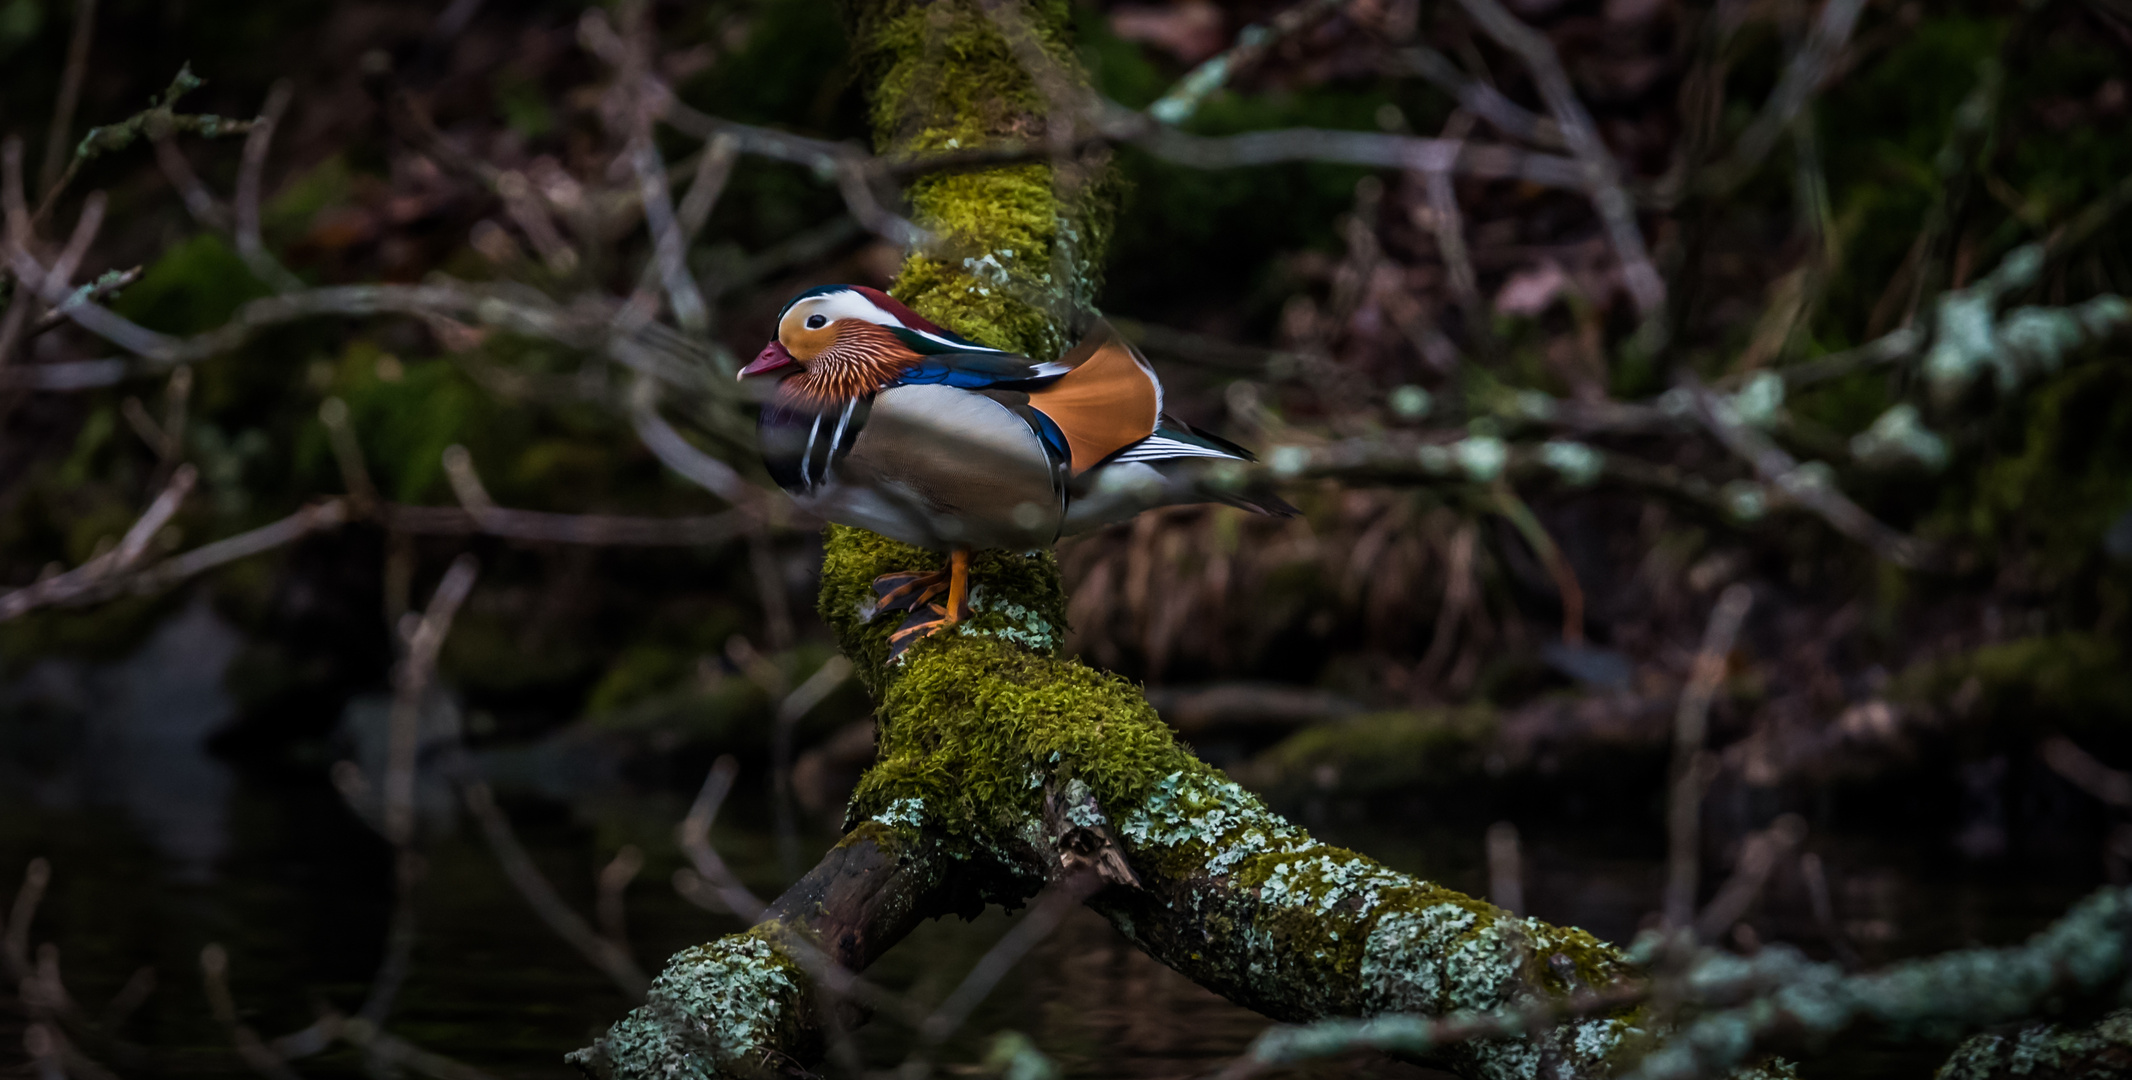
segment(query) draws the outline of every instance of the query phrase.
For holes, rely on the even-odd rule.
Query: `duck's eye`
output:
[[[826,325],[827,320],[825,316],[820,314],[816,314],[808,317],[805,321],[805,327],[809,329],[819,329]]]

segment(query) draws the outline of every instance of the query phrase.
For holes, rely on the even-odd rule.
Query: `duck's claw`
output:
[[[891,664],[899,662],[904,653],[913,645],[936,632],[954,626],[954,621],[948,619],[945,605],[940,603],[926,603],[911,610],[901,626],[890,636],[887,662]]]
[[[910,646],[939,630],[959,623],[970,616],[968,578],[969,552],[962,548],[951,553],[950,569],[939,571],[908,571],[883,574],[873,581],[877,598],[867,617],[870,622],[891,611],[905,611],[909,613],[899,628],[890,636],[888,662],[895,663]]]
[[[931,602],[949,588],[950,576],[947,571],[906,571],[881,575],[872,582],[876,597],[870,618],[878,619],[885,613],[895,611],[914,611]]]

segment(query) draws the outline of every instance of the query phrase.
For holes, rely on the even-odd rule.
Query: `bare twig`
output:
[[[79,287],[71,297],[38,318],[28,331],[31,336],[43,333],[67,322],[69,309],[72,304],[83,301],[100,302],[107,300],[139,280],[144,267],[136,266],[125,270],[114,270],[99,276],[96,281]],[[58,365],[41,365],[47,368]]]
[[[1561,149],[1564,145],[1560,130],[1554,121],[1525,109],[1488,84],[1467,74],[1442,54],[1425,46],[1412,46],[1392,53],[1393,68],[1396,73],[1418,75],[1455,98],[1462,109],[1486,121],[1507,135],[1546,149]]]
[[[204,988],[215,1017],[228,1030],[238,1056],[252,1070],[268,1080],[295,1080],[297,1075],[277,1052],[265,1043],[251,1027],[242,1022],[228,984],[228,954],[219,943],[210,943],[202,949],[199,959]]]
[[[1460,0],[1460,4],[1491,38],[1515,54],[1530,68],[1539,90],[1568,147],[1585,172],[1584,181],[1624,270],[1625,284],[1640,313],[1649,318],[1662,311],[1665,301],[1665,283],[1650,259],[1636,219],[1634,204],[1621,184],[1619,167],[1599,136],[1597,128],[1578,97],[1549,39],[1518,20],[1495,0]]]
[[[694,903],[706,901],[751,923],[760,918],[766,905],[740,882],[709,843],[708,832],[737,775],[738,763],[731,755],[722,755],[713,765],[689,811],[676,828],[677,841],[693,867],[676,872],[676,890]]]
[[[1792,57],[1759,114],[1739,138],[1731,158],[1712,167],[1707,182],[1715,194],[1728,193],[1752,175],[1832,72],[1865,5],[1865,0],[1827,0],[1806,42]]]
[[[1735,870],[1696,919],[1696,933],[1703,940],[1716,940],[1740,919],[1759,896],[1776,866],[1799,845],[1806,833],[1805,820],[1794,814],[1787,814],[1778,818],[1769,828],[1752,833],[1743,842]]]
[[[7,242],[14,247],[25,247],[31,242],[32,224],[26,203],[26,196],[23,178],[23,149],[21,139],[17,136],[10,135],[0,140],[0,209],[4,209]]]
[[[1665,925],[1678,930],[1694,925],[1700,858],[1702,797],[1715,761],[1704,748],[1708,711],[1726,675],[1735,639],[1753,601],[1752,589],[1736,583],[1722,593],[1713,608],[1676,712],[1668,810],[1668,872],[1663,911]]]
[[[304,284],[266,250],[261,237],[260,207],[265,163],[275,131],[292,98],[294,88],[288,79],[281,79],[273,85],[263,106],[261,115],[249,133],[243,150],[234,203],[235,245],[240,256],[255,276],[278,292],[285,294],[302,289]]]
[[[830,658],[779,703],[772,737],[777,829],[781,860],[788,864],[788,876],[797,876],[797,831],[793,808],[792,773],[794,746],[799,722],[851,676],[854,667],[841,653]],[[773,586],[783,589],[780,581]]]
[[[31,244],[31,233],[25,199],[22,171],[22,144],[20,138],[11,135],[0,141],[0,211],[4,211],[5,235],[0,238],[0,246],[10,250]],[[7,309],[0,317],[0,365],[5,365],[31,314],[37,299],[33,291],[19,281],[11,293]]]
[[[98,600],[128,592],[140,595],[163,589],[222,565],[279,548],[310,534],[338,527],[351,519],[344,501],[329,500],[304,508],[276,522],[205,545],[144,567],[131,575],[115,576],[70,599],[81,601]]]
[[[1489,900],[1500,907],[1517,915],[1525,912],[1522,882],[1522,861],[1519,832],[1512,822],[1502,821],[1489,826],[1485,836],[1485,844],[1489,884]]]
[[[1084,870],[1056,883],[1034,900],[1021,920],[995,943],[940,1005],[928,1016],[918,1030],[919,1046],[906,1066],[925,1061],[931,1052],[962,1027],[970,1014],[1027,953],[1049,937],[1074,909],[1107,884],[1102,875],[1092,870]]]
[[[61,1052],[61,1037],[55,1028],[43,1023],[32,1023],[24,1029],[24,1047],[36,1069],[39,1080],[67,1080],[68,1076]]]
[[[368,1023],[383,1025],[412,969],[419,910],[415,902],[418,888],[427,871],[427,862],[421,854],[410,847],[402,847],[394,853],[394,903],[387,931],[384,953],[357,1016]],[[351,769],[360,770],[351,763],[344,762]],[[290,1038],[284,1037],[277,1046]]]
[[[1308,161],[1421,171],[1450,171],[1484,178],[1525,180],[1545,186],[1577,191],[1589,191],[1592,183],[1584,165],[1572,159],[1499,144],[1476,145],[1460,141],[1371,132],[1316,129],[1278,129],[1218,137],[1193,135],[1169,128],[1150,128],[1129,112],[1109,130],[1161,159],[1197,169],[1233,168],[1296,161]]]
[[[386,1032],[360,1016],[339,1021],[337,1031],[340,1038],[362,1049],[375,1060],[390,1066],[401,1066],[437,1080],[497,1080],[492,1074],[419,1047]]]
[[[1861,958],[1837,920],[1823,863],[1818,854],[1809,852],[1801,856],[1799,867],[1808,892],[1810,905],[1817,924],[1830,948],[1840,963],[1847,969],[1855,969],[1861,965]]]
[[[26,978],[32,969],[28,953],[29,929],[50,882],[50,862],[41,856],[30,860],[8,916],[4,931],[0,936],[0,958],[4,958],[17,978]]]
[[[1230,49],[1202,62],[1148,108],[1148,113],[1164,123],[1179,124],[1190,118],[1204,100],[1240,73],[1257,63],[1274,44],[1330,14],[1345,4],[1346,0],[1305,0],[1281,12],[1265,25],[1252,24],[1243,29]]]
[[[1911,358],[1919,354],[1928,337],[1916,328],[1902,327],[1865,344],[1778,369],[1788,388],[1799,388],[1845,376],[1854,372]]]
[[[873,176],[887,172],[884,166],[855,147],[727,121],[689,108],[667,94],[662,119],[680,130],[710,141],[722,135],[731,138],[736,150],[808,166],[833,174],[848,211],[864,228],[901,247],[917,247],[930,240],[930,235],[907,219],[884,208],[872,187]],[[1039,152],[1016,150],[1018,157],[1039,157]]]
[[[478,573],[478,562],[470,555],[461,555],[451,564],[434,592],[429,606],[404,638],[404,653],[395,673],[395,692],[390,718],[381,809],[384,835],[395,847],[405,849],[412,841],[415,822],[416,767],[429,688],[439,654],[458,609],[469,594]]]
[[[1561,635],[1564,644],[1572,648],[1581,647],[1584,641],[1584,592],[1566,556],[1530,508],[1507,483],[1499,480],[1493,491],[1498,509],[1533,549],[1555,583],[1563,610]]]
[[[344,489],[355,506],[366,513],[374,511],[383,502],[369,474],[359,443],[354,432],[348,407],[340,397],[329,397],[320,403],[319,418],[327,433],[329,443],[342,476]]]
[[[1475,597],[1477,586],[1473,571],[1473,560],[1478,534],[1470,522],[1459,526],[1449,542],[1444,596],[1435,620],[1429,643],[1416,669],[1417,677],[1424,683],[1433,683],[1450,659],[1456,642],[1458,623]]]
[[[1839,532],[1871,548],[1878,556],[1905,569],[1930,569],[1937,561],[1921,542],[1878,521],[1843,494],[1823,470],[1802,468],[1788,453],[1742,419],[1730,401],[1705,389],[1689,375],[1683,381],[1694,415],[1717,440],[1749,463],[1764,481],[1796,503],[1816,514]]]
[[[71,129],[78,106],[94,35],[97,0],[75,0],[75,17],[40,171],[40,188],[50,198],[67,163]]]
[[[667,296],[674,318],[684,331],[694,335],[706,334],[709,327],[708,307],[702,293],[686,265],[687,238],[678,222],[665,179],[665,169],[648,128],[635,138],[627,155],[638,179],[647,227],[652,235],[654,249],[652,267]]]
[[[175,513],[198,479],[197,470],[188,465],[180,467],[164,490],[128,531],[114,549],[73,569],[0,596],[0,621],[13,618],[35,608],[66,601],[83,594],[107,580],[131,568],[145,553],[150,542]]]
[[[1278,1067],[1362,1049],[1377,1049],[1420,1058],[1466,1041],[1528,1037],[1569,1019],[1604,1014],[1644,1001],[1650,993],[1642,986],[1617,986],[1598,991],[1580,991],[1553,1002],[1536,1002],[1484,1012],[1458,1012],[1443,1016],[1389,1015],[1366,1019],[1339,1018],[1299,1027],[1279,1026],[1267,1029],[1254,1040],[1249,1050],[1216,1075],[1216,1080],[1247,1080]]]
[[[189,215],[197,222],[220,231],[232,228],[231,213],[193,168],[175,139],[166,135],[152,138],[152,145],[159,167],[178,194]]]
[[[761,516],[767,502],[765,494],[747,481],[731,466],[702,452],[680,435],[658,412],[658,385],[650,379],[637,379],[630,395],[631,418],[639,438],[668,468],[744,511]]]
[[[1492,321],[1486,303],[1479,290],[1478,280],[1464,236],[1464,223],[1450,169],[1446,168],[1422,173],[1429,214],[1428,226],[1434,237],[1445,268],[1451,291],[1463,314],[1470,344],[1492,351],[1493,341]],[[1460,109],[1447,121],[1442,138],[1451,141],[1462,141],[1471,128],[1471,113]]]
[[[460,780],[464,803],[476,819],[508,879],[546,925],[576,951],[632,997],[642,999],[651,982],[634,960],[616,943],[600,935],[558,895],[527,854],[495,800],[486,782],[468,774]]]
[[[710,138],[700,156],[689,187],[675,213],[676,223],[684,246],[693,243],[707,222],[729,179],[739,152],[737,142],[730,136],[721,135]]]
[[[178,98],[203,84],[188,68],[182,67],[169,86],[149,108],[114,124],[92,128],[77,145],[58,179],[46,187],[31,224],[46,217],[85,163],[104,154],[124,149],[141,137],[166,137],[177,132],[191,132],[212,138],[249,132],[254,122],[211,115],[178,114],[174,108]]]
[[[443,452],[443,467],[456,496],[477,530],[490,535],[539,542],[619,546],[693,546],[717,544],[751,532],[755,520],[741,510],[695,517],[653,518],[595,514],[566,514],[500,508],[491,501],[465,448],[454,445]],[[387,522],[411,522],[410,508],[393,507],[386,513]]]
[[[74,273],[82,262],[100,229],[108,201],[101,192],[93,192],[84,202],[74,230],[66,246],[48,271],[49,279],[63,288],[69,287]]]
[[[624,895],[627,887],[643,869],[644,855],[636,846],[624,844],[614,857],[597,875],[597,899],[595,909],[603,935],[625,952],[629,949]]]
[[[2105,804],[2120,809],[2132,808],[2132,775],[2108,766],[2063,736],[2052,736],[2039,745],[2038,754],[2051,769],[2080,789]]]

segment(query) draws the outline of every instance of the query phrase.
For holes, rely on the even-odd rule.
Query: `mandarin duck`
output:
[[[1279,498],[1230,493],[1202,483],[1201,471],[1212,461],[1254,461],[1250,452],[1165,414],[1162,385],[1146,359],[1105,323],[1058,361],[1042,362],[972,342],[925,319],[879,289],[832,284],[808,290],[791,299],[778,315],[777,334],[739,376],[778,378],[758,422],[761,448],[770,476],[810,514],[950,555],[947,571],[890,573],[875,580],[875,619],[895,610],[909,613],[889,641],[892,660],[920,638],[968,618],[970,553],[977,548],[1040,550],[1069,535],[1124,520],[1155,506],[1216,501],[1282,517],[1296,512]],[[1130,499],[1090,497],[1129,489]]]

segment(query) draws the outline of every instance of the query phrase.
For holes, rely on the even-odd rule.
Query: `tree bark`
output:
[[[1580,930],[1549,926],[1318,842],[1181,746],[1132,684],[1059,655],[1066,605],[1052,554],[978,553],[971,621],[914,646],[896,667],[884,664],[892,621],[868,622],[876,575],[942,566],[943,557],[850,528],[829,528],[819,609],[877,702],[881,757],[853,795],[846,838],[752,930],[677,954],[654,983],[648,1002],[571,1060],[598,1078],[750,1077],[811,1067],[823,1054],[825,1013],[801,962],[811,947],[858,971],[921,920],[985,902],[1020,904],[1048,884],[1095,873],[1089,904],[1154,957],[1231,999],[1283,1020],[1487,1009],[1552,1000],[1637,975],[1619,951]],[[914,218],[933,238],[908,258],[892,291],[921,314],[986,344],[1047,358],[1063,351],[1092,292],[1110,216],[1102,164],[1084,160],[928,176],[911,188]],[[976,147],[1000,139],[1042,140],[1059,78],[1082,79],[1067,42],[1068,5],[1058,0],[897,0],[848,7],[854,42],[871,84],[878,145],[887,154]],[[1443,1064],[1482,1080],[1517,1077],[1609,1075],[1637,1029],[1638,1007],[1566,1023],[1538,1037],[1479,1041],[1449,1051]],[[1026,70],[1048,60],[1050,86]]]

